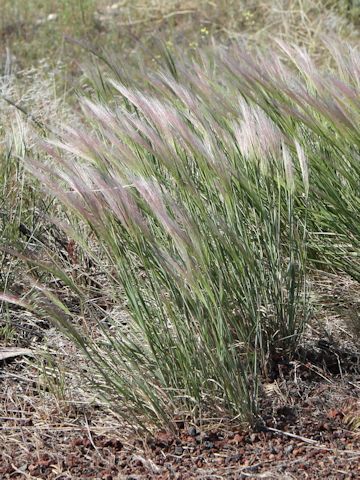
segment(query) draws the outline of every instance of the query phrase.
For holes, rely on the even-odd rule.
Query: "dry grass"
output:
[[[4,56],[7,48],[15,56],[18,64],[23,68],[32,63],[44,60],[52,65],[65,59],[72,64],[79,54],[79,49],[64,42],[64,35],[79,39],[98,47],[115,48],[124,58],[141,54],[150,59],[156,57],[156,44],[160,39],[171,49],[175,44],[190,52],[211,42],[213,38],[221,42],[240,41],[261,46],[276,37],[303,45],[312,53],[322,54],[321,37],[325,35],[335,35],[356,43],[359,36],[357,10],[346,0],[342,2],[331,0],[216,0],[187,0],[180,3],[176,0],[127,0],[119,2],[107,0],[66,0],[62,2],[33,0],[27,1],[25,6],[23,0],[3,0],[0,23],[0,38],[4,39],[0,51]]]
[[[360,337],[360,290],[359,283],[348,276],[344,274],[340,275],[332,273],[319,272],[314,279],[314,299],[313,303],[317,306],[316,318],[313,322],[317,329],[316,333],[325,337],[331,342],[353,351],[358,349],[358,340]]]
[[[109,411],[108,407],[92,395],[83,376],[88,367],[73,345],[53,328],[44,328],[43,324],[41,341],[30,333],[26,338],[17,338],[17,343],[31,345],[34,355],[32,359],[17,359],[7,364],[2,364],[0,375],[1,388],[0,409],[0,444],[2,448],[1,466],[12,464],[13,476],[18,474],[30,479],[39,478],[43,470],[51,464],[51,474],[45,478],[74,478],[73,474],[67,471],[74,447],[84,444],[84,448],[92,448],[94,438],[102,438],[105,433],[107,442],[118,438],[118,430],[121,423],[115,413]],[[95,463],[100,471],[105,470],[113,465],[113,459],[110,451],[105,453],[106,458],[98,458],[95,451]],[[18,313],[17,320],[21,322],[28,328],[32,326],[35,335],[38,321],[27,314]],[[122,443],[127,442],[126,426],[122,424]],[[84,473],[88,461],[84,458]],[[2,470],[3,478],[8,478]]]

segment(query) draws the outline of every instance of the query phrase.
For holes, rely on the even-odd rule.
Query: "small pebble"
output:
[[[188,432],[189,435],[194,437],[195,436],[197,435],[197,431],[195,427],[191,426],[193,427],[189,427]]]
[[[183,453],[183,448],[180,446],[176,446],[174,452],[175,455],[181,456]]]
[[[244,437],[238,434],[237,433],[234,437],[233,441],[236,443],[240,443],[244,441]]]
[[[241,459],[241,455],[239,454],[234,454],[229,456],[228,456],[225,461],[226,464],[237,462],[239,462]]]
[[[287,455],[291,453],[293,451],[294,447],[295,446],[291,444],[287,446],[284,450],[285,454],[287,454]]]
[[[214,447],[214,443],[210,441],[206,440],[203,444],[206,449],[210,449]]]

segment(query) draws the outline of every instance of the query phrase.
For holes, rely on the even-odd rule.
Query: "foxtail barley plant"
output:
[[[334,75],[322,73],[302,50],[281,45],[281,51],[270,56],[248,56],[238,49],[201,56],[197,62],[181,63],[167,56],[170,72],[162,71],[149,74],[140,87],[105,76],[95,78],[95,99],[83,98],[82,105],[86,127],[65,130],[60,138],[45,147],[52,157],[52,164],[29,159],[27,169],[96,235],[98,247],[111,266],[107,281],[128,314],[125,326],[113,318],[98,324],[98,337],[91,338],[72,323],[70,310],[52,292],[38,285],[38,304],[86,353],[100,375],[95,385],[132,421],[143,426],[153,423],[172,426],[174,418],[190,412],[197,418],[207,412],[235,416],[249,422],[256,415],[258,392],[274,353],[293,355],[310,312],[306,276],[308,264],[343,269],[358,279],[359,225],[359,62],[355,50],[342,57],[334,48]],[[68,227],[67,232],[89,255],[95,256],[86,240]],[[72,290],[77,288],[66,274],[54,270]]]

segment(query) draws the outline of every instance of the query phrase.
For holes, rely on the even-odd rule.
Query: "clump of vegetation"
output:
[[[305,205],[308,191],[307,167],[301,145],[280,129],[263,110],[238,93],[236,84],[231,75],[224,73],[221,84],[210,68],[193,66],[191,75],[188,66],[177,66],[168,55],[172,75],[161,73],[149,79],[145,92],[109,80],[113,98],[108,105],[84,99],[83,108],[94,129],[86,131],[69,129],[55,146],[70,153],[70,157],[54,155],[59,161],[52,168],[34,160],[27,164],[35,176],[81,219],[87,222],[110,261],[115,279],[123,290],[131,317],[125,328],[110,321],[110,331],[99,325],[106,342],[91,339],[76,330],[66,316],[68,309],[57,298],[55,310],[42,301],[42,308],[65,329],[86,352],[102,374],[106,390],[122,397],[122,411],[128,415],[171,426],[175,413],[212,409],[213,398],[217,399],[216,408],[248,420],[256,413],[259,370],[266,371],[267,360],[276,352],[288,353],[294,350],[308,315],[307,291],[305,278],[307,225],[295,209],[298,197]],[[73,281],[63,271],[61,276],[70,287]],[[53,304],[54,296],[46,290],[41,291]],[[86,243],[76,235],[75,239],[86,249]]]
[[[82,323],[74,322],[73,305],[48,286],[35,282],[32,292],[21,298],[1,296],[48,318],[77,343],[96,369],[90,376],[96,388],[130,423],[147,428],[153,424],[174,428],[176,420],[190,414],[197,419],[207,415],[232,416],[251,423],[257,415],[257,401],[262,381],[275,354],[293,356],[311,311],[307,281],[311,267],[345,271],[358,281],[360,276],[359,251],[359,68],[358,52],[350,47],[334,48],[328,57],[331,75],[318,67],[304,51],[281,44],[280,51],[248,55],[238,46],[195,55],[197,60],[177,62],[169,44],[165,52],[167,69],[144,75],[138,86],[109,55],[105,61],[111,72],[91,67],[93,91],[82,102],[84,126],[68,128],[45,149],[51,160],[33,157],[25,162],[32,175],[65,207],[69,221],[59,217],[53,221],[72,239],[67,252],[75,264],[74,245],[97,266],[102,259],[101,272],[105,293],[130,313],[120,319],[110,311],[101,315],[70,269],[31,260],[79,298]],[[89,328],[88,322],[96,322],[96,334]]]

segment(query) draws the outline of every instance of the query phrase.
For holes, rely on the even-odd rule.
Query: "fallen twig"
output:
[[[265,427],[267,431],[269,431],[287,436],[300,440],[306,443],[313,444],[318,444],[318,442],[314,440],[301,436],[288,432],[287,432],[270,427]]]

